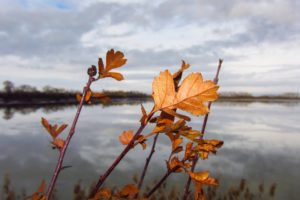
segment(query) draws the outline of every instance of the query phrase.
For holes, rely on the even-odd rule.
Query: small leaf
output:
[[[173,110],[175,109],[164,108],[163,111],[175,117],[177,117],[183,119],[187,121],[190,121],[191,119],[191,118],[185,115],[180,114],[175,111]]]
[[[41,183],[41,184],[38,189],[37,192],[39,193],[43,193],[45,189],[46,185],[44,179]]]
[[[63,124],[57,129],[56,133],[57,137],[61,132],[63,132],[68,125],[67,124]]]
[[[172,153],[176,153],[181,151],[182,150],[182,146],[179,145],[181,145],[183,140],[181,139],[183,138],[179,138],[175,139],[172,143]]]
[[[79,103],[81,101],[82,97],[80,93],[76,93],[76,99]]]
[[[104,74],[103,77],[110,77],[115,79],[119,81],[124,80],[124,78],[122,74],[117,72],[108,72]]]
[[[129,195],[134,195],[138,193],[139,191],[137,187],[133,184],[129,184],[125,186],[124,186],[118,194],[121,196],[119,197],[125,197]]]
[[[88,102],[90,102],[91,98],[93,94],[91,90],[89,89],[86,93],[85,97],[85,101]]]
[[[104,72],[104,66],[102,58],[99,58],[98,63],[98,70],[99,76],[103,74]]]
[[[120,142],[124,145],[128,145],[132,139],[134,135],[133,131],[131,130],[127,131],[123,131],[123,132],[119,137]]]
[[[51,134],[51,126],[48,121],[44,118],[42,116],[41,121],[42,125],[44,126],[47,131]]]
[[[89,199],[90,200],[101,200],[105,199],[106,200],[111,199],[112,194],[109,188],[101,188],[95,195],[94,197]]]
[[[124,59],[124,54],[122,52],[118,51],[115,54],[114,49],[111,49],[111,50],[107,52],[106,59],[106,69],[105,69],[107,72],[111,70],[112,69],[117,68],[122,66],[126,63],[127,59]]]
[[[62,149],[64,146],[65,145],[65,141],[63,139],[59,138],[55,139],[55,140],[51,142],[54,146],[55,148]]]
[[[208,171],[205,171],[201,172],[194,172],[196,173],[192,172],[189,172],[190,177],[194,180],[199,182],[203,182],[209,177],[209,173]]]
[[[188,142],[186,145],[185,153],[184,158],[184,160],[189,160],[192,152],[192,148],[193,144],[192,142]]]
[[[177,173],[182,171],[181,166],[182,166],[182,164],[179,160],[177,156],[174,156],[167,164],[168,170],[172,170],[176,168],[176,167],[180,167],[181,168],[179,168],[174,172],[178,172]]]

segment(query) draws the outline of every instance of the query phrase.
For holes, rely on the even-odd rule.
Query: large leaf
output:
[[[181,109],[190,113],[194,115],[204,115],[208,113],[209,111],[208,107],[203,103],[207,101],[212,101],[217,100],[218,96],[217,92],[218,88],[212,81],[203,81],[202,75],[199,73],[192,73],[185,78],[176,95],[175,103],[177,108]]]
[[[153,90],[153,94],[152,94],[155,104],[155,110],[158,110],[163,108],[172,106],[175,103],[173,103],[175,95],[175,89],[173,79],[171,74],[168,70],[164,70],[166,71],[160,73],[160,75],[155,78],[152,85]]]

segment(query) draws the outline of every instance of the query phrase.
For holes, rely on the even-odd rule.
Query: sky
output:
[[[219,82],[221,92],[248,92],[254,94],[278,94],[288,92],[300,93],[300,1],[296,0],[147,0],[15,0],[0,0],[0,82],[10,80],[16,85],[27,84],[41,88],[46,85],[62,88],[81,90],[87,79],[86,71],[89,66],[97,63],[99,57],[105,58],[106,51],[112,48],[122,51],[128,60],[126,65],[118,70],[123,73],[125,80],[121,82],[110,79],[104,79],[94,84],[92,88],[96,90],[136,90],[151,93],[151,86],[153,78],[158,75],[160,71],[167,69],[174,72],[179,68],[182,59],[191,64],[189,71],[201,71],[205,79],[213,79],[217,66],[219,57],[224,59]]]

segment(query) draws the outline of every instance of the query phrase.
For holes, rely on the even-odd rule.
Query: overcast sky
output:
[[[104,57],[107,50],[112,48],[123,51],[128,60],[126,66],[121,69],[126,79],[122,82],[106,79],[95,84],[93,88],[97,90],[110,89],[138,90],[150,93],[152,80],[162,70],[167,68],[174,72],[180,65],[182,58],[190,63],[191,67],[190,71],[201,71],[206,79],[213,79],[219,57],[225,60],[220,77],[221,91],[243,91],[255,94],[274,94],[286,92],[300,92],[300,0],[294,0],[188,0],[98,0],[0,0],[0,81],[11,80],[17,85],[28,84],[41,88],[46,85],[72,89],[81,89],[87,78],[85,69],[92,64],[96,64],[99,56]]]

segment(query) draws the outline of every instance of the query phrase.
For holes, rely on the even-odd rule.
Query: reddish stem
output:
[[[113,163],[104,174],[100,176],[98,181],[94,189],[90,194],[90,198],[94,197],[97,192],[100,188],[107,178],[119,163],[130,150],[134,147],[134,143],[143,130],[146,126],[149,120],[152,116],[155,113],[151,112],[148,117],[148,120],[142,123],[141,124],[141,125],[130,142],[121,153],[115,160]]]
[[[149,198],[161,185],[169,176],[170,175],[178,169],[181,167],[179,166],[177,166],[172,169],[167,171],[165,174],[155,186],[146,194],[145,198]]]
[[[187,200],[188,197],[190,192],[189,189],[191,183],[191,179],[189,175],[185,188],[184,193],[183,200]],[[209,113],[207,113],[204,118],[203,121],[201,132],[202,134],[200,137],[200,139],[204,139],[203,138],[205,131],[208,119]],[[219,63],[217,71],[214,79],[214,83],[217,84],[219,79],[219,75],[223,60],[221,59],[219,59]],[[196,157],[193,161],[191,169],[192,172],[194,172],[195,167],[198,161],[198,157]],[[208,108],[210,109],[212,102],[209,102],[208,104]]]
[[[51,197],[55,184],[60,173],[63,168],[63,162],[66,151],[71,140],[73,135],[74,135],[76,126],[85,98],[85,96],[90,87],[91,84],[94,80],[95,79],[91,76],[90,76],[88,81],[85,87],[84,86],[82,97],[80,102],[77,108],[77,111],[72,123],[72,125],[69,132],[65,142],[65,144],[61,150],[60,148],[60,152],[58,161],[54,172],[50,183],[46,194],[46,200],[49,200]]]
[[[140,180],[138,184],[138,187],[139,191],[143,184],[144,178],[146,174],[146,172],[148,168],[148,166],[150,162],[151,158],[155,151],[155,148],[158,136],[159,136],[159,133],[157,133],[154,138],[151,150],[149,156],[147,157],[145,165],[141,176]],[[135,196],[135,198],[137,198],[139,194],[138,192]]]

